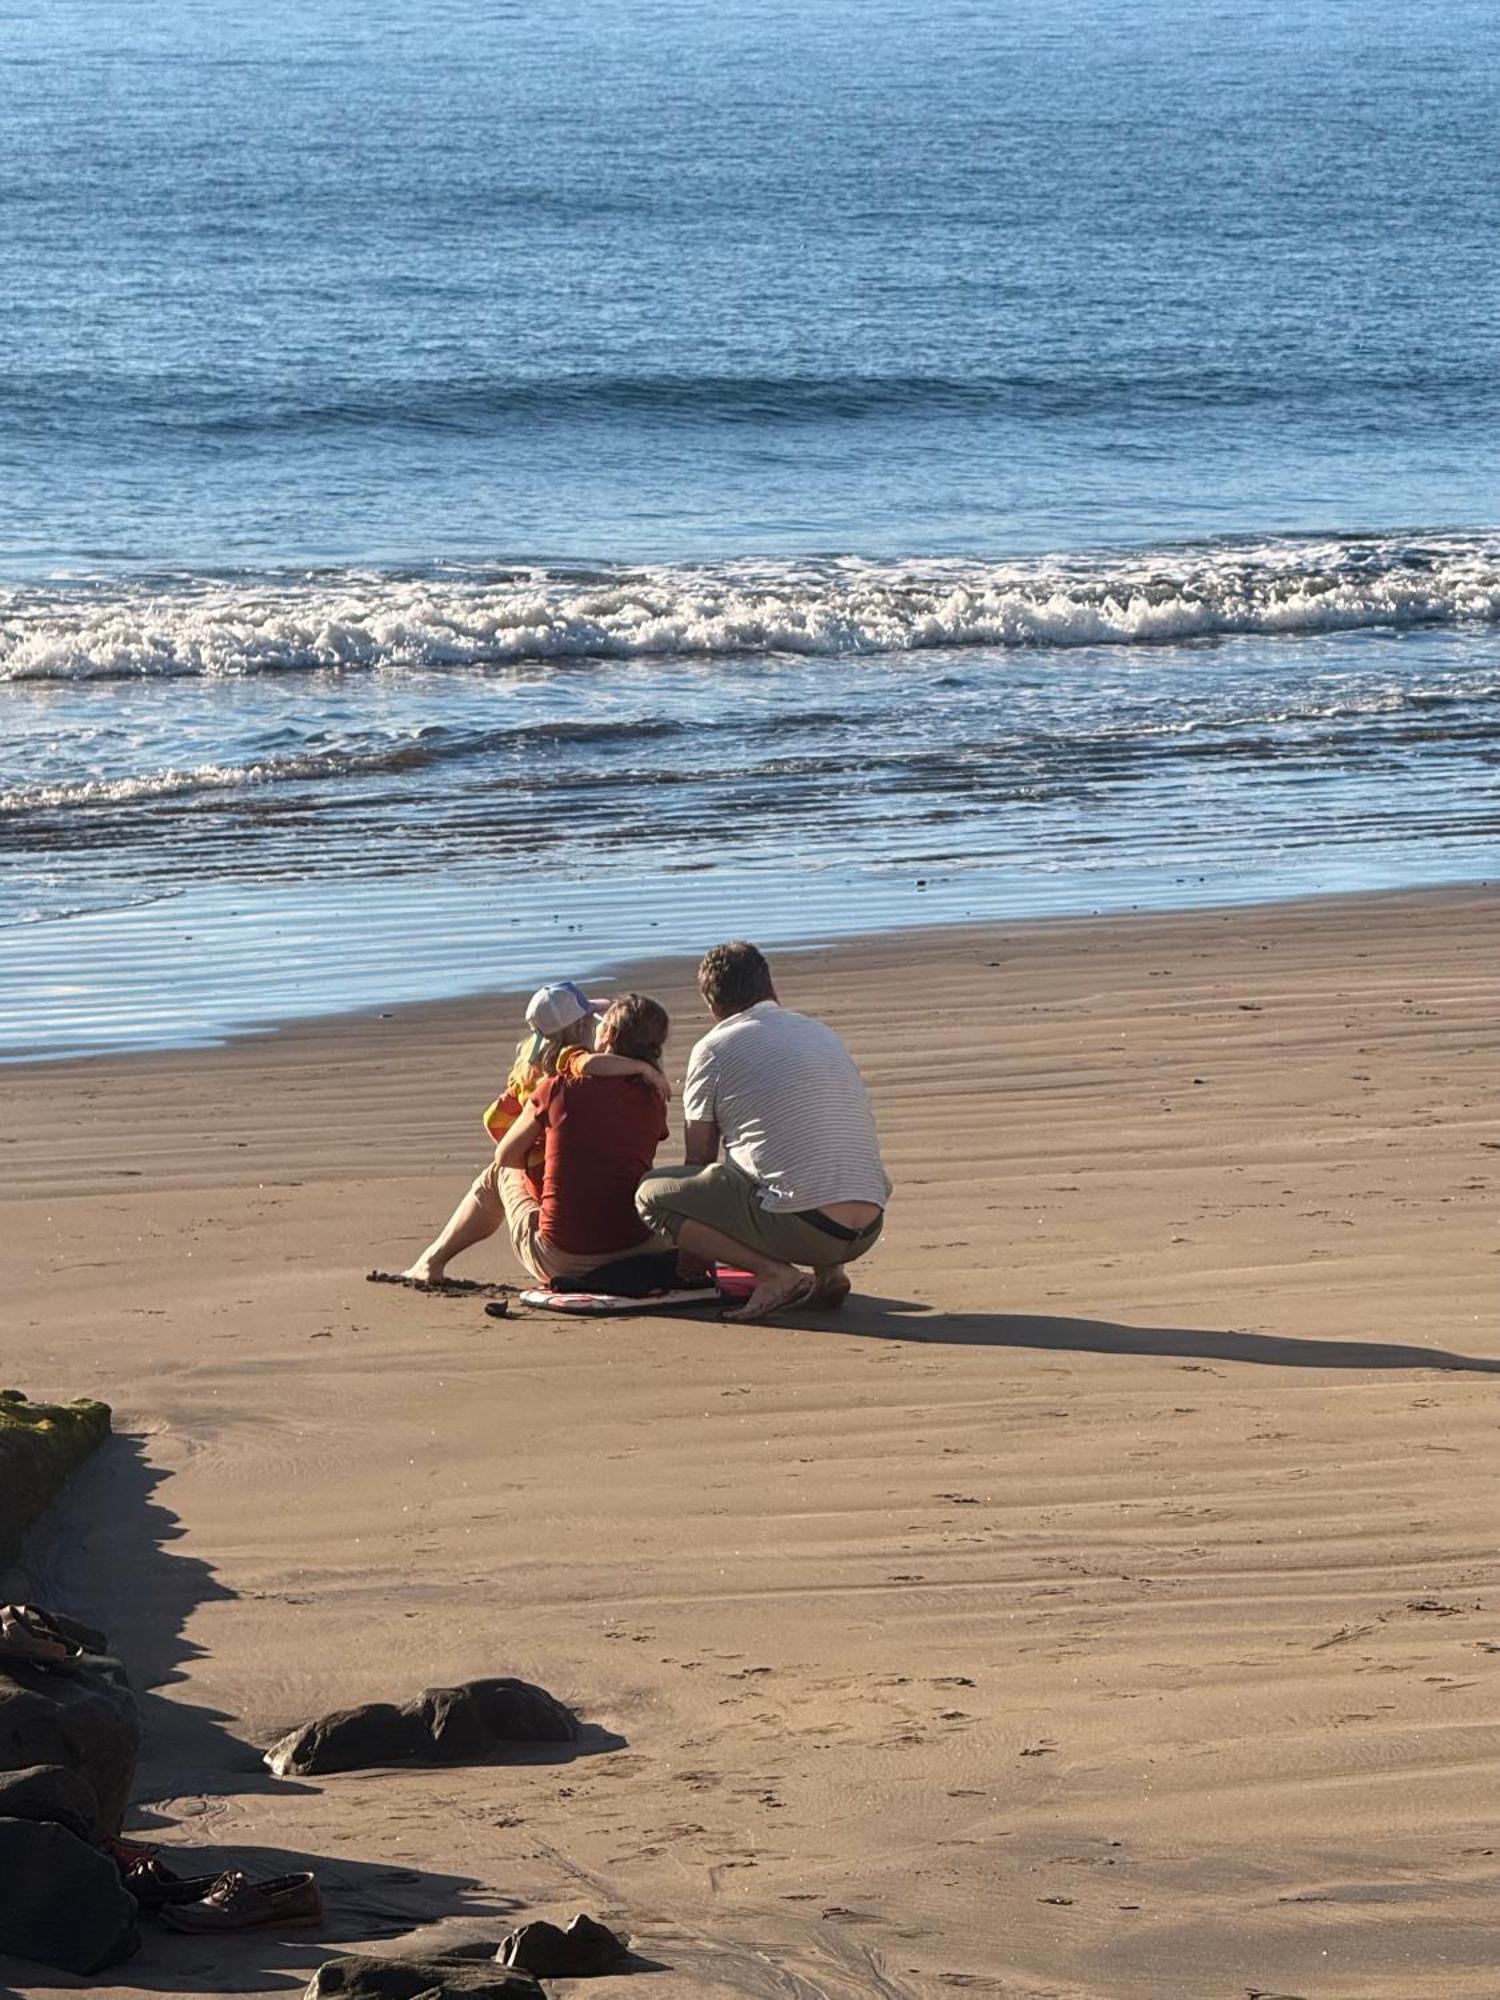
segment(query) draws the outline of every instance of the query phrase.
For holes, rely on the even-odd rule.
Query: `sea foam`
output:
[[[1175,641],[1241,633],[1294,633],[1500,621],[1500,540],[1491,535],[1306,540],[1004,563],[955,558],[924,562],[818,561],[492,571],[449,569],[422,575],[358,572],[66,582],[20,586],[0,595],[0,679],[16,681],[225,676],[310,670],[498,667],[513,663],[662,656],[712,657],[765,653],[848,656],[970,646],[1050,648]]]

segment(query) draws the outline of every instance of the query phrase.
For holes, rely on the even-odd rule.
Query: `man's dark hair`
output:
[[[765,957],[754,944],[741,940],[717,945],[706,953],[698,968],[698,984],[706,1002],[716,1015],[727,1016],[743,1011],[774,996],[772,977]]]
[[[659,1066],[669,1029],[669,1018],[663,1007],[653,999],[636,993],[629,993],[613,1000],[602,1018],[599,1039],[606,1040],[612,1053]]]

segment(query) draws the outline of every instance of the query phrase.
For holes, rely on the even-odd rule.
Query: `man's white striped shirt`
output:
[[[761,1186],[761,1205],[770,1211],[800,1211],[852,1200],[886,1206],[892,1187],[882,1164],[868,1092],[850,1053],[838,1035],[824,1023],[768,1000],[718,1023],[692,1050],[684,1092],[684,1115],[689,1122],[714,1122],[722,1135],[729,1158]]]

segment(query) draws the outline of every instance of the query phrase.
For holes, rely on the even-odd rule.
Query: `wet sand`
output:
[[[1500,899],[1487,889],[902,936],[779,959],[783,997],[831,1019],[866,1065],[899,1195],[842,1317],[737,1329],[707,1318],[491,1322],[477,1306],[364,1283],[418,1250],[484,1153],[477,1117],[513,1040],[514,1000],[472,1001],[311,1025],[217,1051],[8,1070],[0,1202],[6,1384],[110,1400],[119,1432],[36,1542],[33,1586],[110,1629],[143,1690],[149,1736],[136,1829],[268,1871],[311,1856],[329,1898],[324,1932],[209,1943],[157,1933],[98,1993],[288,1990],[339,1942],[500,1932],[513,1916],[592,1909],[671,1969],[639,1983],[653,1995],[946,1995],[1453,2000],[1495,1993],[1495,1762],[1500,1750],[1500,1358],[1496,989]],[[577,1757],[483,1768],[275,1781],[256,1757],[283,1728],[327,1707],[505,1671],[541,1681],[592,1725]],[[702,1022],[683,963],[638,974],[673,1010],[676,1073]],[[459,1268],[509,1279],[500,1241]],[[26,1993],[57,1986],[11,1961],[0,1973]]]

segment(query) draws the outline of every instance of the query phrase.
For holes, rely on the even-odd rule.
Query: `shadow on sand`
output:
[[[219,1582],[211,1565],[171,1547],[185,1533],[177,1516],[155,1496],[172,1473],[149,1462],[149,1438],[116,1434],[75,1477],[33,1538],[28,1564],[39,1598],[102,1629],[129,1673],[141,1717],[143,1741],[141,1784],[158,1797],[201,1790],[207,1781],[219,1792],[267,1792],[282,1786],[261,1764],[259,1749],[235,1736],[221,1712],[166,1698],[160,1691],[186,1679],[184,1668],[203,1651],[186,1636],[190,1615],[204,1603],[233,1600],[238,1594]]]
[[[237,1598],[206,1561],[173,1550],[185,1530],[156,1494],[171,1473],[149,1462],[150,1439],[116,1434],[80,1472],[31,1538],[23,1559],[26,1584],[36,1597],[102,1628],[129,1672],[143,1723],[143,1755],[137,1790],[170,1803],[160,1824],[185,1832],[194,1824],[189,1803],[205,1796],[317,1793],[324,1785],[277,1778],[264,1767],[259,1747],[234,1734],[227,1715],[162,1692],[187,1679],[184,1668],[204,1651],[186,1635],[190,1617],[201,1604]],[[214,1843],[209,1817],[201,1845],[174,1840],[166,1858],[176,1869],[238,1867],[259,1878],[310,1868],[317,1875],[326,1914],[318,1928],[286,1935],[252,1932],[217,1938],[180,1935],[147,1920],[140,1955],[102,1976],[108,1984],[163,1994],[302,1987],[313,1967],[342,1948],[458,1918],[502,1931],[524,1910],[471,1877],[291,1849]],[[626,1739],[586,1724],[575,1743],[520,1746],[505,1764],[557,1764],[623,1747]],[[83,1991],[95,1983],[20,1961],[0,1959],[0,1995],[13,1985]],[[148,1804],[127,1822],[137,1837],[152,1840],[155,1815]]]
[[[154,1496],[171,1473],[150,1463],[148,1438],[115,1434],[78,1474],[47,1517],[28,1564],[38,1598],[105,1630],[112,1650],[126,1665],[141,1714],[144,1752],[138,1789],[157,1799],[196,1794],[208,1783],[216,1794],[294,1794],[320,1788],[269,1773],[259,1747],[234,1735],[223,1713],[161,1694],[187,1677],[182,1669],[204,1651],[186,1635],[189,1617],[202,1603],[237,1600],[238,1594],[219,1581],[211,1565],[171,1548],[184,1532],[178,1517]],[[562,1764],[625,1747],[625,1738],[586,1723],[573,1743],[518,1745],[505,1764]]]
[[[0,1995],[19,1985],[31,1990],[87,1990],[100,1983],[160,1995],[303,1989],[315,1967],[344,1950],[363,1949],[372,1941],[405,1936],[420,1926],[459,1915],[497,1938],[526,1912],[513,1899],[497,1897],[470,1878],[280,1848],[236,1847],[202,1855],[207,1866],[235,1865],[259,1879],[303,1868],[316,1872],[324,1904],[324,1919],[314,1928],[277,1934],[274,1930],[219,1936],[195,1936],[176,1933],[147,1917],[141,1924],[142,1947],[136,1956],[89,1981],[27,1961],[0,1958]],[[421,1950],[420,1940],[412,1940],[406,1950]]]
[[[933,1344],[1147,1356],[1284,1367],[1362,1369],[1423,1369],[1500,1372],[1500,1360],[1443,1350],[1368,1339],[1322,1339],[1244,1331],[1132,1326],[1108,1321],[1045,1315],[942,1312],[915,1301],[855,1294],[837,1316],[790,1313],[778,1317],[776,1324],[817,1331]]]

